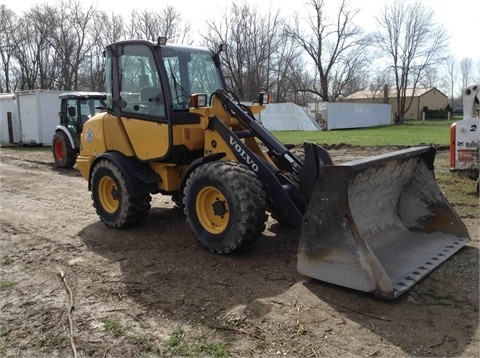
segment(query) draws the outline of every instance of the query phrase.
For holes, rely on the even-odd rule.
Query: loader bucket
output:
[[[297,264],[298,271],[305,276],[342,286],[370,293],[385,299],[394,299],[410,288],[464,246],[469,240],[467,229],[441,192],[435,179],[433,165],[436,150],[431,146],[420,146],[337,165],[326,165],[322,167],[303,218]]]

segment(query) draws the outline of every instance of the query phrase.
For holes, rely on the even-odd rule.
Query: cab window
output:
[[[159,79],[159,74],[152,51],[148,46],[142,44],[126,46],[125,51],[119,59],[119,70],[120,96],[125,105],[121,110],[127,114],[161,117],[166,118],[164,96],[161,87],[161,83]]]

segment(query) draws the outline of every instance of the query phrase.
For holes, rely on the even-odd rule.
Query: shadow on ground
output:
[[[182,211],[177,208],[154,208],[145,223],[140,226],[124,230],[109,229],[99,222],[87,226],[78,234],[89,250],[119,264],[121,269],[121,281],[129,298],[135,300],[140,307],[177,321],[203,325],[212,328],[224,325],[221,320],[241,307],[242,315],[252,320],[265,318],[276,306],[262,299],[284,294],[305,279],[296,271],[297,235],[295,230],[278,225],[271,226],[258,242],[239,254],[231,255],[217,255],[206,251],[195,238],[186,222]],[[332,310],[356,323],[411,356],[461,356],[474,337],[478,328],[479,285],[478,248],[465,247],[409,291],[393,302],[379,300],[370,295],[313,280],[305,280],[303,293],[314,293],[313,312],[310,321],[312,333],[318,331],[317,322],[322,311]]]

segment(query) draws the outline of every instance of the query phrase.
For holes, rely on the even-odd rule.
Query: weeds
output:
[[[15,284],[16,286],[16,282],[7,281],[3,281],[1,282],[0,283],[0,289],[3,290],[3,289],[7,289],[14,286]]]
[[[104,330],[116,337],[120,336],[122,334],[123,330],[122,326],[117,322],[109,319],[104,319],[102,322],[104,326]]]
[[[207,341],[207,337],[203,336],[198,337],[192,342],[186,340],[184,331],[180,329],[172,332],[167,342],[166,350],[171,354],[175,356],[192,357],[215,357],[217,358],[228,357],[228,353],[224,344],[220,343],[210,343]]]

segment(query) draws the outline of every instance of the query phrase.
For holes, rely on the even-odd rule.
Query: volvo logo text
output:
[[[240,156],[240,157],[244,159],[246,164],[255,172],[258,172],[259,169],[258,166],[253,160],[245,151],[240,145],[234,138],[230,137],[230,144]]]

